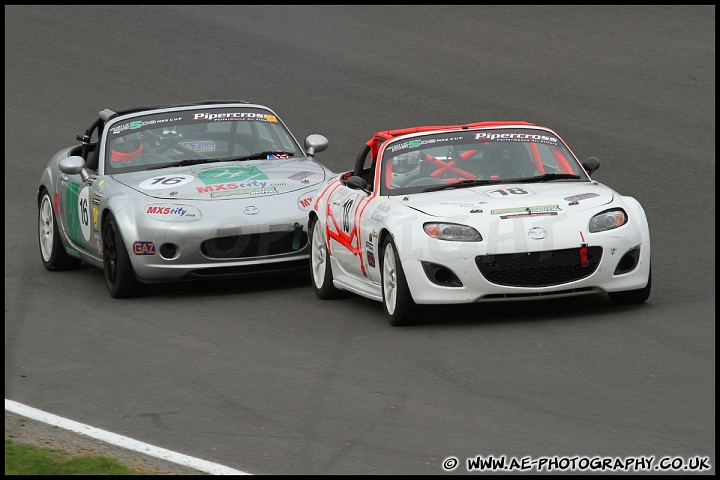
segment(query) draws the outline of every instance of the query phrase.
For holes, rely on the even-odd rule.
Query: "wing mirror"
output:
[[[327,149],[329,142],[325,136],[317,134],[311,134],[306,138],[304,143],[307,154],[310,157],[314,157],[315,153],[323,151]]]
[[[366,180],[359,176],[353,175],[346,180],[346,184],[349,188],[357,190],[361,190],[369,194],[371,192],[367,189],[368,185]]]
[[[80,156],[70,156],[63,159],[59,162],[58,167],[60,171],[67,174],[74,175],[80,174],[82,181],[85,182],[91,177],[86,167],[86,163],[84,158]]]
[[[583,167],[587,174],[590,176],[600,167],[600,162],[598,158],[594,157],[588,157],[582,164]]]

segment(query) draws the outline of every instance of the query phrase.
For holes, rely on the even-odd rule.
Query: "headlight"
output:
[[[470,242],[482,241],[482,238],[478,231],[471,227],[463,225],[448,223],[427,223],[423,225],[425,233],[431,237],[442,240]]]
[[[589,231],[593,233],[605,231],[620,227],[627,223],[627,214],[621,209],[615,209],[602,212],[592,217],[589,223]]]

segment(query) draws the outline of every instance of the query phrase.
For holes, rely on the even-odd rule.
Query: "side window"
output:
[[[368,190],[372,191],[374,188],[374,182],[375,172],[377,164],[377,157],[373,157],[370,153],[366,159],[366,162],[362,172],[362,177],[367,181],[368,185]]]
[[[295,152],[296,148],[295,143],[282,127],[278,124],[268,123],[259,123],[258,134],[260,137],[263,145],[263,149],[274,150],[282,150],[288,152]],[[266,149],[265,145],[269,145]]]
[[[537,144],[537,150],[544,168],[544,173],[557,173],[580,174],[577,163],[566,149],[555,146],[541,144]]]
[[[373,154],[373,149],[368,145],[364,145],[356,157],[355,166],[353,170],[347,173],[359,176],[367,182],[367,187],[370,191],[374,189],[374,182],[375,172],[377,165],[376,158]],[[375,154],[377,153],[377,149],[375,149]]]
[[[273,136],[269,128],[264,124],[258,121],[257,126],[256,133],[258,141],[258,150],[278,150],[283,149],[283,145],[278,145],[276,140]]]

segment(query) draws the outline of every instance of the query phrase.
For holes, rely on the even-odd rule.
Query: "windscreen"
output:
[[[263,158],[289,158],[303,153],[282,122],[274,115],[265,110],[254,108],[206,108],[204,109],[176,111],[140,116],[115,123],[108,129],[104,148],[106,173],[121,173],[176,163],[181,160],[198,159],[216,159],[261,154]]]
[[[584,180],[588,178],[578,161],[560,138],[548,130],[520,128],[504,129],[462,130],[411,137],[389,143],[382,152],[380,183],[381,195],[389,195],[418,192],[432,186],[451,184],[465,180],[483,180],[506,181],[553,174],[564,174],[575,175]]]

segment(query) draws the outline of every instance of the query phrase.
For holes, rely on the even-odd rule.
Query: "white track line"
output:
[[[134,451],[193,468],[197,470],[216,475],[250,475],[249,473],[233,469],[228,467],[161,448],[93,427],[60,417],[19,403],[5,399],[5,410],[35,420],[65,429]]]

